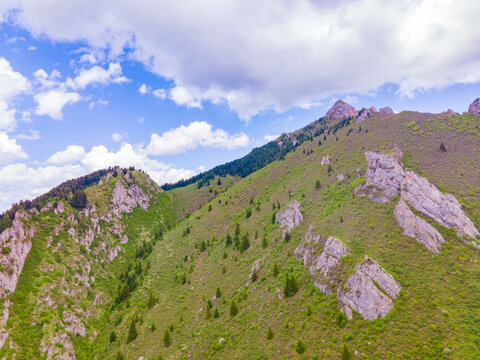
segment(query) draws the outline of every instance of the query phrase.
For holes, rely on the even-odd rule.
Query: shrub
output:
[[[273,269],[273,276],[276,277],[279,275],[279,271],[277,263],[275,261]]]
[[[220,315],[218,309],[215,309],[213,316],[214,318],[218,318]]]
[[[221,291],[219,287],[217,287],[216,292],[216,298],[220,298],[222,295]]]
[[[273,339],[273,332],[270,326],[269,327],[267,333],[267,340],[269,340]]]
[[[295,295],[298,290],[298,284],[294,275],[292,274],[290,277],[287,273],[286,277],[286,281],[285,285],[284,292],[285,297],[290,297],[294,295]]]
[[[117,337],[115,331],[111,331],[109,341],[110,339],[110,343],[111,343],[115,342]]]
[[[289,242],[291,239],[291,234],[287,232],[288,233],[286,233],[284,238],[285,242]]]
[[[115,360],[124,360],[125,358],[121,352],[119,351],[118,350]]]
[[[129,343],[135,339],[138,335],[135,324],[135,319],[132,319],[131,326],[130,324],[129,332],[127,338],[127,343]]]
[[[341,359],[344,360],[351,360],[351,355],[346,345],[344,344],[341,355]]]
[[[305,352],[306,348],[303,342],[299,339],[297,342],[295,349],[298,354],[303,354]]]
[[[251,209],[247,209],[246,212],[246,218],[250,218],[252,214],[252,213]]]

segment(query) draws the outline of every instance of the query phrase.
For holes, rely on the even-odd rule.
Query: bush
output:
[[[215,309],[213,316],[214,318],[218,318],[220,315],[218,309]]]
[[[285,242],[289,242],[291,239],[291,234],[287,232],[285,235],[284,240]]]
[[[216,292],[216,298],[220,298],[222,295],[221,291],[219,287],[217,287]]]
[[[337,324],[340,328],[344,328],[347,322],[347,318],[345,314],[343,312],[339,312],[337,316],[336,321]]]
[[[344,360],[351,360],[351,355],[346,345],[344,344],[341,355],[341,359]]]
[[[297,342],[295,349],[298,354],[303,354],[305,352],[306,348],[303,342],[299,339]]]
[[[246,212],[246,218],[250,218],[252,214],[252,213],[251,209],[247,209]]]
[[[287,273],[286,277],[286,281],[285,285],[284,292],[285,297],[290,297],[294,295],[295,295],[298,290],[298,284],[294,275],[292,274],[290,277]]]
[[[275,261],[273,269],[273,276],[276,277],[279,275],[279,271],[277,263]]]

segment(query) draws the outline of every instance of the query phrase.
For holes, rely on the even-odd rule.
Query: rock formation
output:
[[[379,113],[388,114],[394,114],[394,112],[391,108],[387,106],[388,107],[384,107],[379,109]]]
[[[345,179],[345,175],[343,174],[338,174],[337,177],[337,181],[339,182],[344,180]]]
[[[387,201],[392,197],[400,193],[403,201],[411,206],[418,211],[429,217],[438,223],[448,228],[454,228],[458,234],[464,234],[468,236],[475,237],[480,234],[471,220],[467,217],[462,209],[460,204],[454,196],[449,194],[443,194],[432,184],[425,178],[408,169],[404,170],[400,161],[400,157],[401,152],[396,150],[393,154],[387,155],[377,152],[365,152],[368,163],[368,167],[366,173],[366,185],[355,190],[356,195],[367,195],[371,199],[383,203]]]
[[[414,238],[421,243],[430,251],[434,253],[439,253],[440,248],[445,239],[442,236],[435,228],[419,217],[413,214],[413,213],[403,199],[401,199],[394,209],[394,216],[396,217],[398,224],[404,229],[404,234],[413,238]]]
[[[255,261],[248,276],[248,279],[245,285],[249,286],[252,282],[253,275],[256,274],[258,277],[258,274],[260,270],[262,259],[259,259]]]
[[[478,98],[475,100],[469,105],[468,112],[475,115],[480,115],[480,98]]]
[[[321,166],[324,166],[330,164],[330,159],[328,155],[326,156],[324,156],[321,161]]]
[[[340,278],[335,276],[334,271],[340,264],[340,258],[347,255],[350,251],[336,238],[330,237],[323,243],[320,236],[314,233],[311,226],[294,252],[294,254],[297,260],[303,260],[304,266],[308,267],[310,273],[316,287],[326,294],[332,294],[332,289],[334,290],[338,285]],[[318,251],[324,244],[322,252]]]
[[[343,287],[339,287],[337,291],[337,298],[346,305],[341,309],[346,313],[347,317],[351,318],[351,313],[348,309],[355,310],[365,319],[371,320],[385,317],[394,305],[392,298],[396,299],[401,289],[400,284],[376,262],[367,256],[365,256],[364,260],[355,266],[355,271],[348,279]],[[377,288],[377,284],[381,289]]]
[[[300,224],[303,219],[303,216],[300,211],[301,207],[297,200],[293,200],[286,208],[278,212],[276,216],[275,223],[280,224],[280,228],[282,231],[283,237],[285,237],[285,234],[291,232],[294,227]]]
[[[325,116],[326,117],[332,120],[341,120],[345,118],[357,116],[358,112],[355,108],[342,100],[339,100],[335,102],[335,103],[327,112]]]
[[[361,123],[371,116],[374,112],[377,112],[376,108],[373,106],[368,109],[364,108],[358,113],[358,118],[357,116],[356,124],[360,124]]]

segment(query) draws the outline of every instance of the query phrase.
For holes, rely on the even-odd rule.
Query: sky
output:
[[[44,0],[1,0],[0,5],[0,211],[6,210],[15,202],[36,197],[66,180],[109,166],[134,166],[145,171],[158,183],[174,182],[240,157],[284,132],[293,131],[321,117],[336,100],[341,98],[357,108],[390,106],[396,111],[408,110],[439,113],[450,108],[462,114],[474,99],[480,97],[479,2],[466,0],[365,0],[313,1],[189,0],[181,1],[147,0],[86,0],[80,1]]]

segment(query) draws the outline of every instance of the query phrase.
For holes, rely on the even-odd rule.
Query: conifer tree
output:
[[[265,248],[269,245],[268,244],[267,240],[266,235],[263,235],[262,240],[262,248],[266,249]]]
[[[171,338],[169,329],[167,328],[165,331],[163,339],[164,346],[167,347],[171,346]]]
[[[222,270],[222,274],[225,274],[227,271],[225,265],[223,265]]]
[[[213,316],[214,318],[218,318],[220,315],[218,309],[215,309]]]
[[[234,301],[232,301],[230,308],[230,316],[233,317],[238,314],[238,309]]]
[[[267,340],[269,340],[273,339],[273,332],[271,327],[269,325],[267,333]]]
[[[111,343],[115,342],[117,337],[115,331],[111,331],[110,336],[110,343]]]
[[[211,312],[209,307],[207,305],[205,319],[207,319],[207,320],[211,318]]]
[[[129,332],[127,338],[127,343],[129,343],[135,339],[138,335],[135,324],[135,319],[132,319],[131,326],[130,324]]]
[[[351,355],[346,345],[344,344],[341,355],[341,359],[344,360],[351,360]]]
[[[306,348],[303,342],[301,341],[303,340],[298,339],[295,349],[298,354],[303,354],[305,352]]]
[[[273,269],[273,276],[276,277],[279,275],[279,271],[277,263],[275,261]]]
[[[216,292],[216,297],[217,299],[221,297],[222,295],[221,291],[219,287],[217,287]]]

